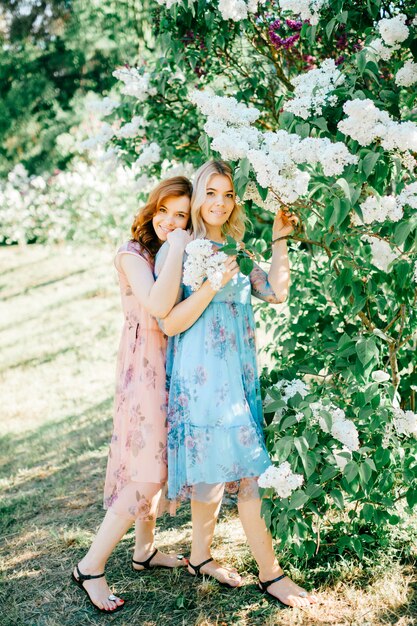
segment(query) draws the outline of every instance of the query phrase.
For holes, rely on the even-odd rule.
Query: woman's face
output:
[[[156,234],[160,241],[166,241],[168,234],[177,228],[186,229],[190,216],[190,198],[186,196],[174,197],[175,196],[166,198],[162,201],[153,218],[152,219],[152,223]]]
[[[223,226],[228,220],[235,206],[235,196],[233,186],[230,180],[227,176],[219,174],[215,174],[208,180],[206,191],[206,198],[201,207],[200,212],[202,220],[207,224],[211,226]]]

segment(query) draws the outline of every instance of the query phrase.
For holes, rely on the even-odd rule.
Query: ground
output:
[[[86,550],[103,515],[101,499],[111,421],[115,355],[122,320],[117,286],[112,264],[113,249],[95,245],[91,248],[37,246],[0,248],[0,405],[2,409],[2,431],[0,439],[0,458],[1,626],[73,626],[115,623],[121,626],[207,626],[338,625],[362,626],[388,624],[406,626],[417,624],[416,575],[410,564],[389,561],[365,567],[341,561],[336,571],[331,568],[292,570],[288,562],[285,567],[299,582],[318,589],[322,603],[309,611],[284,609],[256,591],[256,566],[249,553],[233,506],[224,506],[217,529],[213,554],[220,560],[235,565],[245,577],[245,586],[238,590],[226,590],[213,581],[194,581],[186,572],[162,570],[136,575],[129,568],[134,535],[130,532],[119,545],[107,565],[108,580],[126,601],[126,608],[112,617],[97,614],[70,580],[71,568]],[[176,518],[164,518],[159,522],[158,547],[188,554],[191,529],[189,510],[184,506]]]

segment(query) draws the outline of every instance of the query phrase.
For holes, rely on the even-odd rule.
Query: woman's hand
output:
[[[297,216],[293,214],[288,210],[284,209],[280,209],[277,213],[274,220],[273,227],[273,239],[276,239],[285,237],[291,233],[297,225],[299,220]]]
[[[167,239],[168,243],[172,246],[177,247],[184,250],[187,244],[191,242],[193,238],[188,231],[184,230],[180,228],[177,228],[169,233],[168,232]]]
[[[221,287],[224,287],[239,271],[239,267],[236,260],[236,256],[230,256],[224,263],[225,270],[222,278]]]

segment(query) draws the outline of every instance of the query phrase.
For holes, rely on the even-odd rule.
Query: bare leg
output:
[[[122,517],[116,514],[111,509],[108,510],[100,527],[87,553],[79,563],[78,566],[81,573],[87,575],[91,575],[100,574],[104,571],[106,563],[111,553],[133,523],[133,519],[128,517]],[[119,598],[115,601],[108,600],[108,596],[112,593],[108,586],[106,579],[104,577],[98,579],[85,581],[84,586],[91,598],[92,602],[100,608],[108,610],[113,609],[117,606],[125,602]],[[74,576],[78,578],[76,569],[74,569]]]
[[[259,578],[263,583],[284,574],[277,561],[274,551],[272,537],[261,514],[261,501],[257,491],[256,479],[242,479],[241,484],[238,505],[240,519],[251,550],[259,568]],[[317,602],[317,597],[309,594],[286,576],[284,579],[269,586],[267,591],[287,605],[295,607],[304,607]],[[304,597],[299,596],[300,592],[308,594]]]
[[[155,541],[156,513],[153,518],[146,521],[135,520],[135,546],[133,556],[134,561],[144,561],[149,558],[155,549]],[[151,561],[151,566],[176,567],[185,566],[188,562],[184,559],[178,559],[177,555],[169,554],[165,554],[158,551]],[[156,512],[161,494],[161,489],[153,499],[151,509]],[[134,569],[140,571],[144,569],[143,566],[132,564]]]
[[[190,563],[196,566],[211,557],[210,550],[213,538],[215,527],[220,509],[224,488],[224,484],[216,485],[199,486],[195,492],[191,504],[193,531],[192,534],[192,546],[190,558]],[[212,561],[201,567],[201,572],[211,576],[218,580],[231,586],[240,586],[241,579],[236,570],[223,567],[216,561]],[[191,574],[196,574],[189,565],[188,570]]]

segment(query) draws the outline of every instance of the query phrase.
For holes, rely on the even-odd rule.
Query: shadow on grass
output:
[[[378,612],[376,618],[378,624],[385,625],[390,625],[394,626],[400,623],[403,624],[412,625],[417,624],[417,582],[415,582],[410,585],[411,591],[407,600],[401,606],[397,607],[395,611],[390,610],[386,610]],[[412,619],[407,620],[408,616]],[[405,621],[401,621],[403,617]],[[364,618],[366,621],[366,614]]]
[[[90,271],[95,268],[91,267],[83,268],[79,270],[71,272],[49,280],[26,287],[20,291],[13,292],[2,297],[1,300],[3,301],[7,301],[19,296],[26,295],[32,291],[41,288],[50,286],[65,280],[69,278],[83,274]]]

